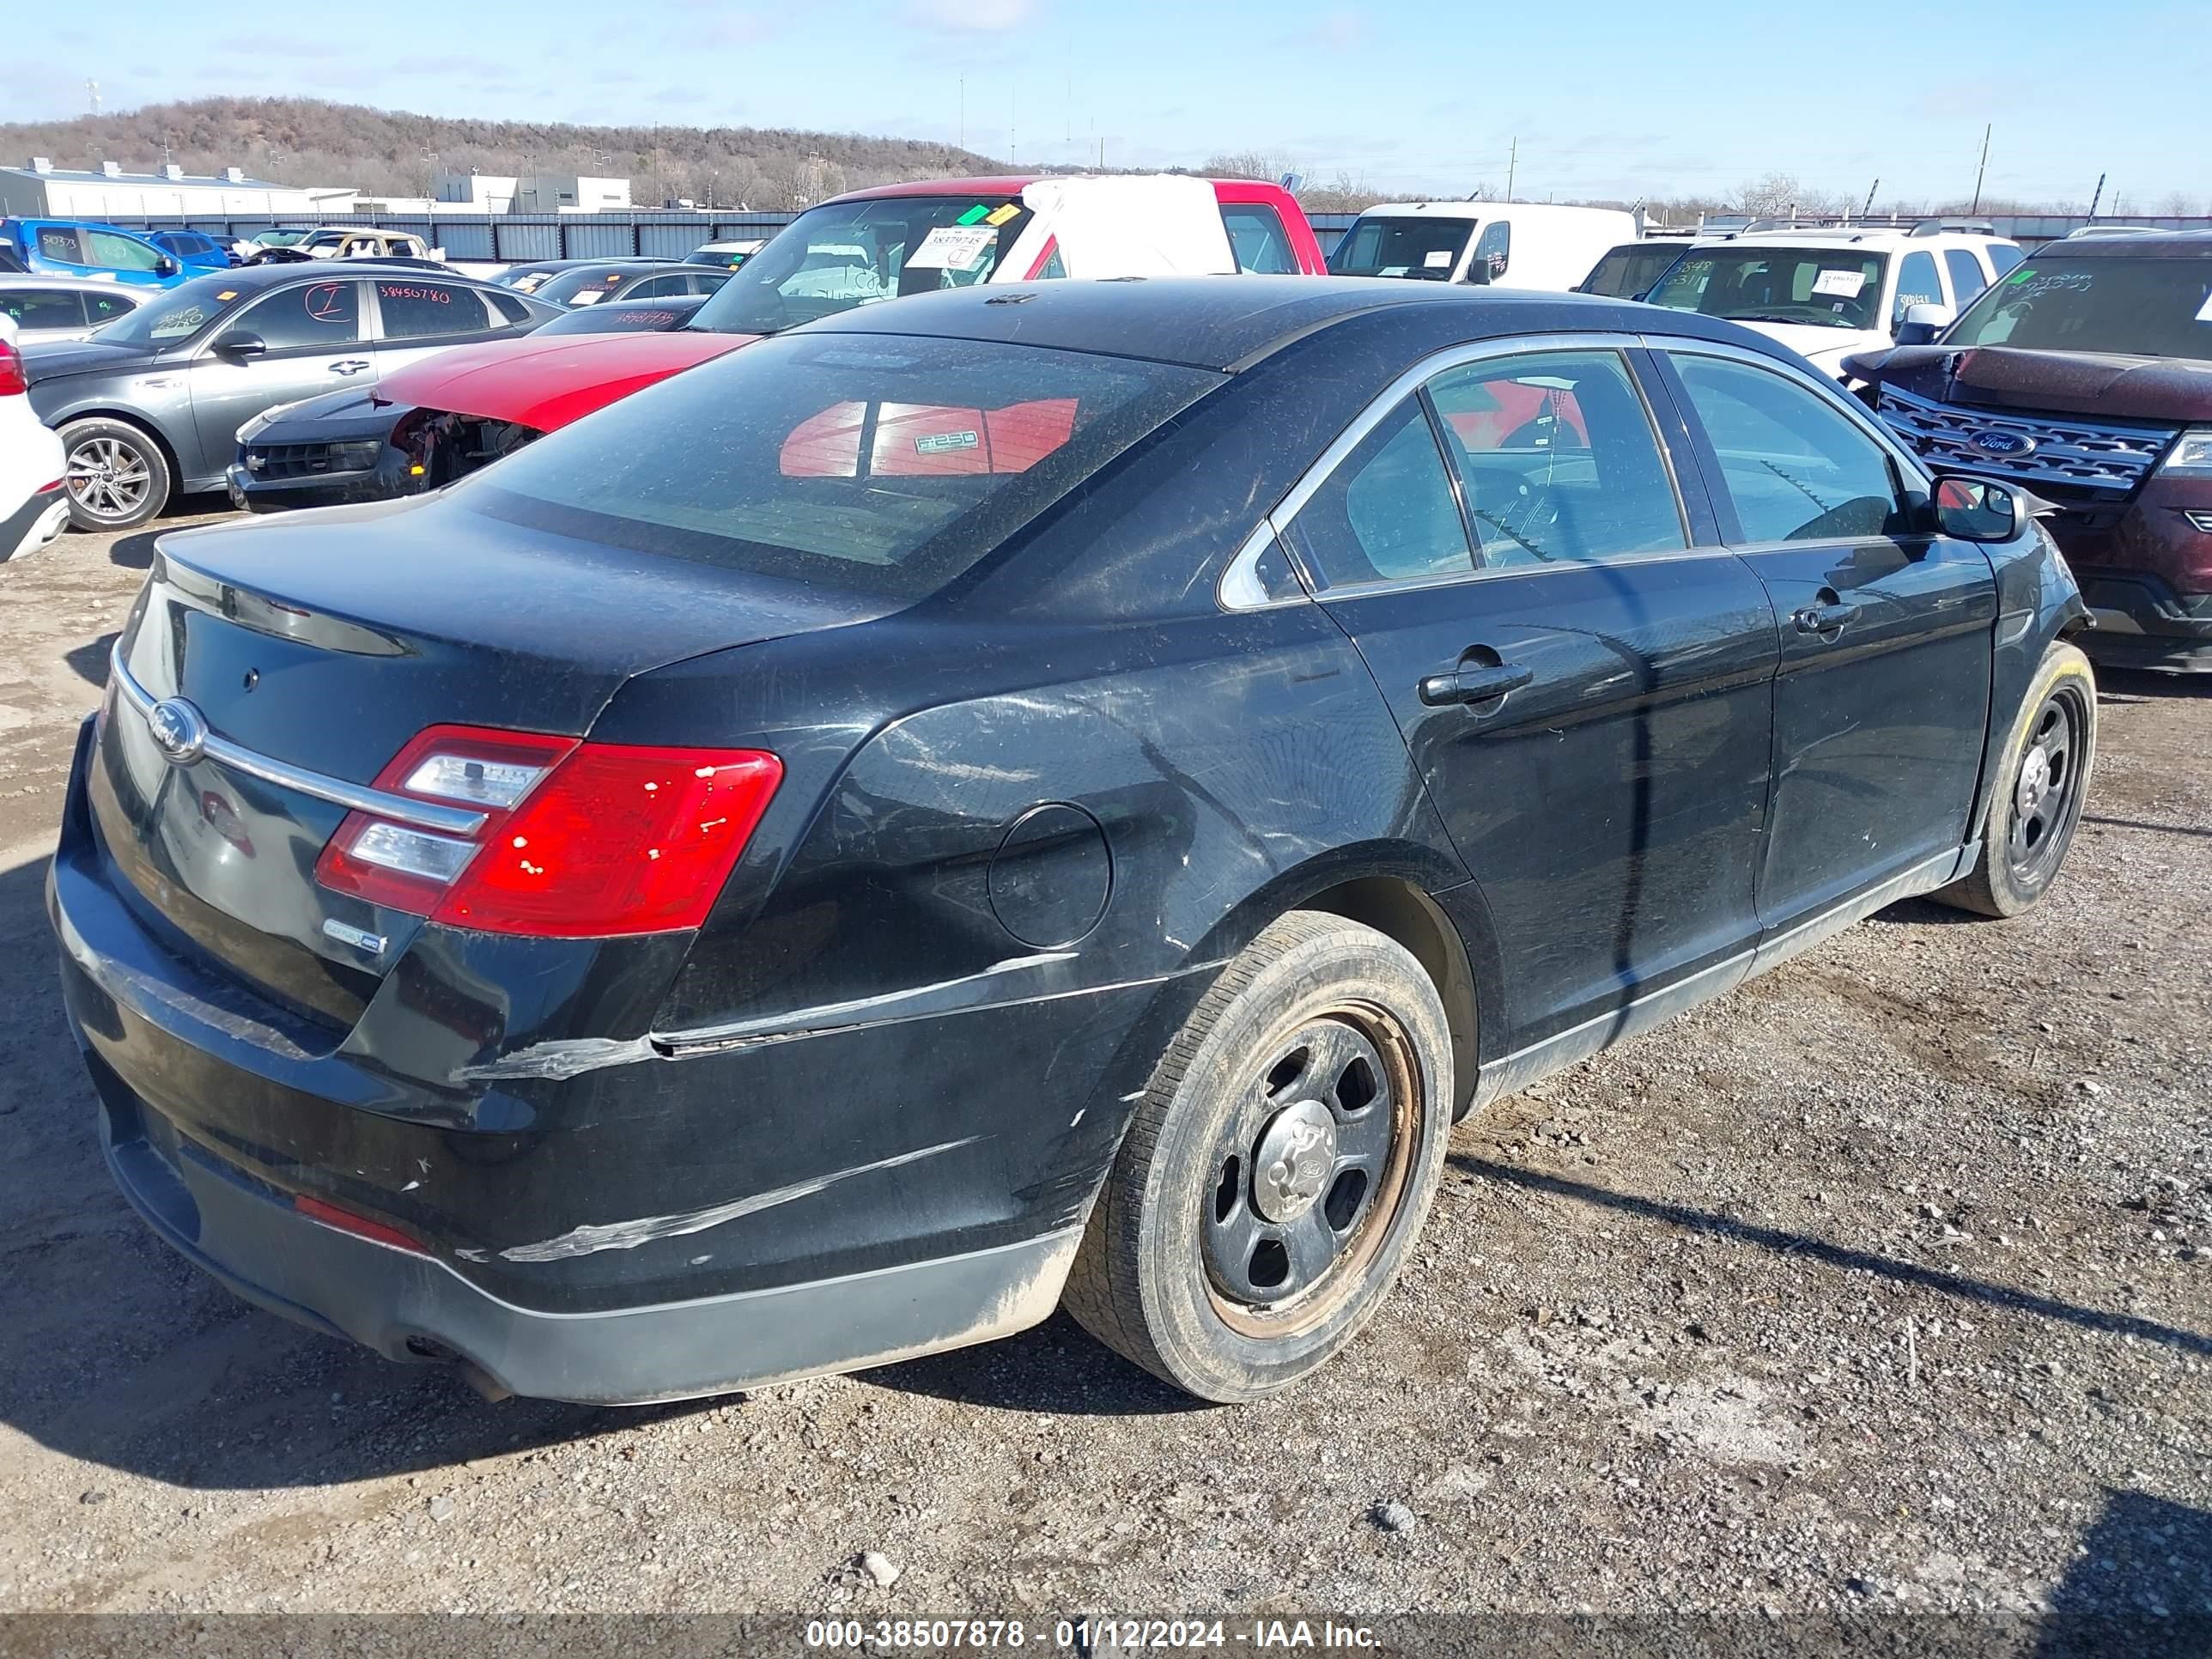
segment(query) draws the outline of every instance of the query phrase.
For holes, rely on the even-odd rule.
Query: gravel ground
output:
[[[2094,799],[2064,878],[2032,916],[2003,926],[1902,904],[1759,982],[1462,1125],[1418,1262],[1361,1342],[1290,1398],[1245,1409],[1195,1409],[1060,1319],[998,1346],[691,1407],[613,1411],[480,1400],[444,1373],[390,1364],[243,1305],[155,1243],[109,1187],[56,992],[40,889],[75,721],[87,708],[151,548],[143,534],[66,539],[0,582],[0,1609],[60,1611],[605,1610],[1024,1613],[1472,1609],[1816,1613],[1856,1608],[2114,1610],[2158,1618],[2212,1615],[2212,684],[2108,684]]]

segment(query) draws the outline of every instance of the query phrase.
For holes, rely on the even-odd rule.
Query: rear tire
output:
[[[1064,1297],[1070,1312],[1103,1342],[1156,1375],[1209,1401],[1253,1401],[1287,1388],[1343,1348],[1380,1307],[1431,1203],[1449,1138],[1453,1091],[1451,1035],[1438,992],[1415,957],[1385,935],[1353,921],[1316,912],[1291,912],[1270,926],[1223,970],[1158,1066],[1092,1213]]]
[[[166,506],[173,489],[173,474],[161,447],[146,430],[125,421],[97,417],[70,422],[59,428],[65,455],[65,476],[71,527],[82,532],[113,532],[132,528],[152,519]]]
[[[2055,641],[2048,649],[2022,702],[2006,749],[2002,792],[1990,805],[1976,863],[1968,875],[1932,896],[1936,901],[1968,912],[2000,919],[2021,915],[2039,900],[2062,867],[2081,816],[2093,772],[2096,742],[2097,701],[2094,672],[2086,655],[2074,645]]]

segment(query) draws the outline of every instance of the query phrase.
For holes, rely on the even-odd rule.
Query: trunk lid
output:
[[[420,928],[419,919],[325,890],[313,878],[316,857],[345,816],[345,806],[208,755],[174,763],[155,742],[144,702],[187,699],[214,736],[266,762],[364,786],[428,725],[459,724],[581,736],[628,678],[708,651],[863,620],[890,608],[857,594],[801,590],[727,570],[614,550],[486,518],[442,495],[185,532],[164,538],[116,654],[141,697],[111,685],[88,787],[94,821],[120,892],[164,942],[252,987],[334,1047]]]

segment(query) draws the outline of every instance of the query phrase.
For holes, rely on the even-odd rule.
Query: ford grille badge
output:
[[[1973,434],[1969,441],[1975,447],[1994,456],[2021,459],[2033,453],[2038,447],[2036,440],[2027,434],[1999,430],[1982,430]]]

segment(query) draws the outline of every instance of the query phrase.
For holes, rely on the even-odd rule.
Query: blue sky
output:
[[[1910,203],[1970,192],[1984,121],[1996,123],[1987,188],[1991,196],[2086,201],[2100,170],[2139,212],[2159,211],[2177,191],[2200,213],[2212,206],[2211,33],[2199,3],[1960,0],[1929,6],[1718,0],[1694,7],[1589,0],[1364,5],[1317,0],[871,0],[775,5],[704,0],[536,0],[532,5],[193,8],[188,28],[168,0],[107,0],[95,20],[18,35],[0,118],[81,112],[84,75],[97,75],[107,108],[206,94],[283,91],[453,116],[802,127],[956,140],[1031,167],[1080,162],[1103,137],[1109,165],[1194,164],[1217,152],[1264,151],[1328,180],[1343,171],[1380,190],[1455,194],[1504,185],[1511,143],[1520,143],[1516,193],[1539,198],[1726,193],[1748,178],[1781,170],[1817,187]]]

